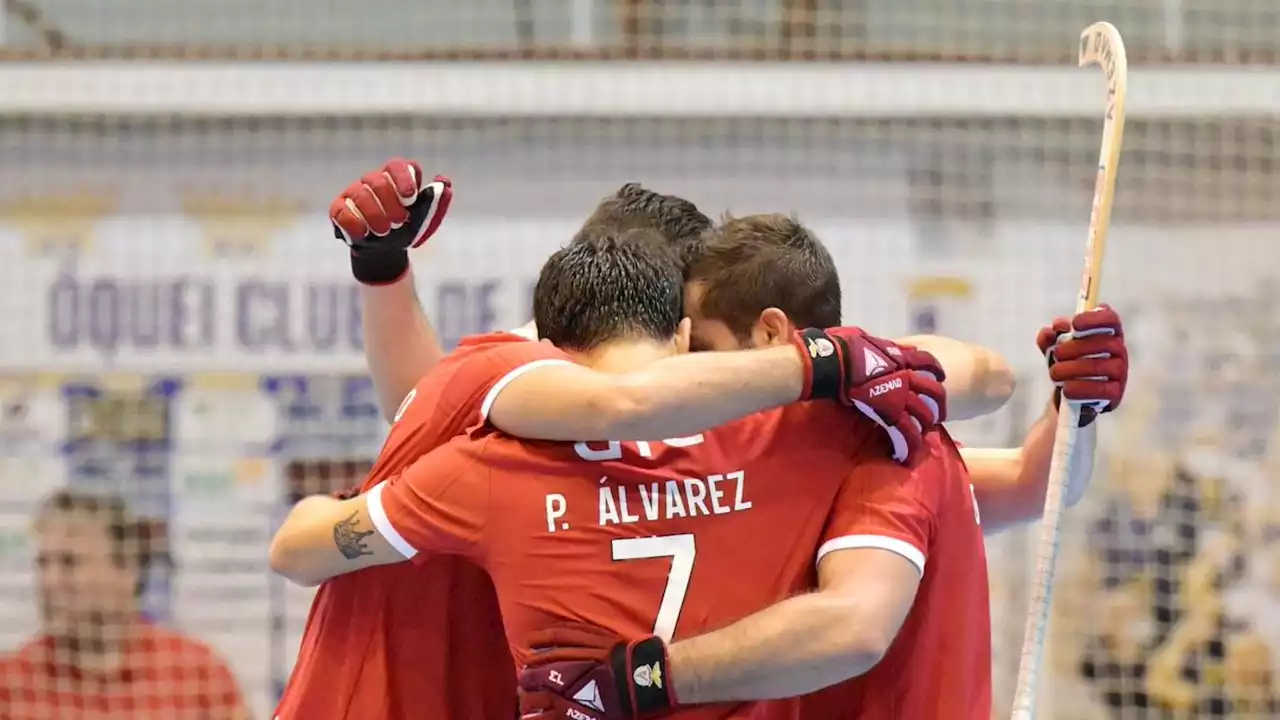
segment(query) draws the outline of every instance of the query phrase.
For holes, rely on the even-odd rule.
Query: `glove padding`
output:
[[[1085,427],[1094,421],[1100,413],[1110,412],[1120,405],[1126,388],[1129,363],[1122,325],[1118,313],[1106,304],[1076,315],[1072,319],[1058,318],[1038,332],[1037,343],[1048,363],[1050,377],[1055,385],[1055,405],[1063,398],[1080,406],[1079,427]]]
[[[628,641],[600,628],[582,625],[556,627],[536,633],[526,641],[533,653],[519,675],[520,711],[522,720],[635,720],[663,715],[677,706],[669,676],[666,643],[654,635]]]
[[[446,215],[452,199],[451,180],[438,175],[430,181],[426,181],[419,163],[396,157],[386,162],[381,169],[367,173],[342,191],[331,204],[329,214],[337,238],[344,241],[351,250],[353,275],[361,282],[374,285],[395,282],[407,272],[409,264],[407,251],[424,243],[436,232]]]
[[[856,326],[822,329],[811,328],[797,332],[792,339],[808,363],[805,386],[801,399],[832,399],[855,408],[885,430],[893,445],[893,459],[905,464],[914,463],[924,445],[924,436],[946,418],[946,396],[942,384],[945,374],[938,360],[930,353],[867,334]]]

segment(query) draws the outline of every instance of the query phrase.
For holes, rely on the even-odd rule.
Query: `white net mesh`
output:
[[[912,94],[935,65],[907,64],[900,83],[879,84],[864,115],[850,102],[832,112],[818,92],[776,93],[770,120],[742,108],[685,113],[692,95],[611,117],[598,82],[560,80],[549,97],[512,96],[491,114],[452,88],[452,113],[413,112],[446,91],[425,83],[398,113],[359,102],[379,95],[376,72],[348,88],[354,101],[315,114],[325,95],[305,72],[288,92],[267,92],[261,65],[225,67],[223,79],[260,106],[255,116],[193,117],[163,106],[174,91],[119,76],[115,99],[137,115],[94,113],[47,75],[33,105],[0,104],[0,474],[0,648],[20,648],[32,637],[42,596],[75,628],[100,624],[113,582],[96,571],[103,543],[29,532],[41,500],[58,487],[116,491],[147,524],[146,613],[207,643],[229,664],[255,716],[265,718],[291,665],[310,595],[269,575],[265,547],[288,497],[351,484],[376,453],[382,430],[363,368],[355,290],[322,211],[338,187],[387,156],[406,155],[455,178],[458,199],[443,232],[417,260],[421,296],[447,342],[481,329],[522,325],[536,268],[602,196],[627,180],[691,198],[708,212],[795,211],[828,242],[843,272],[847,319],[885,334],[934,330],[999,349],[1025,378],[1009,409],[958,430],[970,445],[1016,445],[1046,396],[1032,339],[1043,320],[1069,309],[1079,269],[1103,107],[1088,94],[1057,116],[1035,91],[1045,68],[1025,67],[1025,84],[966,84],[973,59],[1030,64],[1067,62],[1080,27],[1107,18],[1123,31],[1136,76],[1103,293],[1128,319],[1136,365],[1126,409],[1105,421],[1107,446],[1091,496],[1069,519],[1042,702],[1044,718],[1269,717],[1280,628],[1269,610],[1280,596],[1272,482],[1280,468],[1280,265],[1276,93],[1205,94],[1220,81],[1274,79],[1280,8],[1261,0],[1018,2],[665,1],[263,2],[156,4],[132,0],[20,0],[6,4],[3,52],[14,57],[397,58],[606,55],[772,59],[812,57],[955,61],[947,110],[924,110],[933,90]],[[1032,531],[992,541],[998,704],[1008,703],[1020,644]],[[72,695],[79,680],[11,660],[0,668],[0,717],[151,717],[109,702],[70,712],[30,687]],[[1175,110],[1143,114],[1143,63],[1211,62],[1212,78],[1188,71],[1160,79]],[[719,92],[743,94],[789,63],[728,68]],[[215,682],[178,673],[146,694],[217,695]],[[474,95],[505,86],[519,63],[484,65]],[[200,652],[189,647],[154,661],[178,668]],[[0,72],[35,71],[32,65],[4,63]],[[591,110],[556,118],[556,107]]]
[[[5,42],[12,51],[42,56],[52,48],[65,55],[159,57],[275,57],[307,54],[340,58],[415,57],[627,53],[732,57],[841,56],[872,58],[981,58],[1017,62],[1070,61],[1073,31],[1103,17],[1123,29],[1132,59],[1267,62],[1276,59],[1274,28],[1279,10],[1262,0],[1079,0],[1075,2],[1029,3],[1022,0],[932,0],[906,5],[890,0],[476,0],[457,7],[440,1],[369,0],[356,6],[325,0],[230,0],[216,4],[188,3],[159,7],[145,0],[10,0]]]

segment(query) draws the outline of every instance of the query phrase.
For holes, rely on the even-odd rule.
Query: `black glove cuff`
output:
[[[610,663],[619,684],[619,700],[624,717],[643,717],[664,712],[672,708],[672,695],[668,673],[666,646],[661,638],[651,637],[635,643],[619,643],[611,650]],[[633,708],[632,701],[633,696],[636,701]]]
[[[1096,420],[1099,413],[1093,406],[1081,406],[1077,427],[1082,428],[1086,427]],[[1061,388],[1055,388],[1053,398],[1054,407],[1057,411],[1061,412],[1062,393]]]
[[[405,275],[409,269],[409,259],[407,250],[397,249],[373,249],[367,248],[359,251],[351,250],[351,266],[354,278],[365,285],[384,285],[394,283]]]
[[[823,330],[814,327],[800,331],[803,347],[809,359],[811,370],[811,380],[807,399],[841,400],[845,392],[844,385],[846,370],[845,358],[849,352],[847,346],[842,338],[831,336]]]

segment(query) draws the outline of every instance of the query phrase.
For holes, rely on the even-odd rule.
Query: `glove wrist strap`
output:
[[[847,352],[847,348],[843,340],[817,328],[810,328],[797,332],[793,340],[806,362],[806,377],[800,400],[818,399],[839,400],[844,392],[845,366],[844,356]]]
[[[623,687],[619,688],[619,698],[625,717],[645,717],[663,713],[672,708],[674,695],[668,671],[669,667],[665,642],[657,637],[650,637],[638,642],[617,644],[610,653],[610,661],[615,677]]]
[[[366,248],[359,251],[351,250],[351,267],[354,278],[365,285],[386,285],[398,281],[408,272],[410,263],[407,250],[398,249],[374,249]]]
[[[1079,418],[1077,427],[1082,428],[1086,427],[1097,419],[1098,413],[1094,407],[1086,405],[1080,408]],[[1062,393],[1061,388],[1054,388],[1053,404],[1056,411],[1061,412],[1062,398]]]

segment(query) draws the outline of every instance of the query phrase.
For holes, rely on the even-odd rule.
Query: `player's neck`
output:
[[[125,649],[136,634],[140,624],[137,618],[119,617],[110,627],[96,626],[85,628],[73,635],[54,638],[54,651],[60,663],[91,673],[108,673],[119,669],[125,661]]]
[[[579,362],[600,372],[623,373],[636,370],[674,354],[674,349],[671,343],[663,343],[647,340],[621,340],[603,344],[589,351],[575,353]]]

